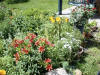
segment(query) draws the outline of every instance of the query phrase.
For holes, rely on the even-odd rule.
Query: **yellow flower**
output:
[[[52,17],[51,15],[50,20],[54,19],[53,15]]]
[[[56,17],[56,21],[58,22],[62,20],[61,19],[60,17]]]
[[[55,19],[51,19],[51,22],[54,23],[55,23]]]
[[[0,75],[6,75],[6,71],[4,70],[0,70]]]
[[[69,19],[67,18],[66,17],[65,22],[69,22]]]
[[[55,23],[55,20],[53,16],[51,16],[50,19],[51,22],[54,23]]]

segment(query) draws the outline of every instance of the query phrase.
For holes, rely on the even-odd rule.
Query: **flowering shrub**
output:
[[[38,38],[35,34],[32,33],[29,33],[23,40],[19,39],[17,39],[15,38],[11,44],[12,48],[12,50],[15,50],[12,52],[14,55],[14,56],[16,64],[16,70],[15,68],[16,73],[19,72],[19,73],[17,74],[22,75],[25,73],[30,74],[36,74],[43,73],[44,71],[44,74],[46,70],[49,71],[53,69],[52,66],[52,59],[49,58],[49,54],[48,53],[53,50],[52,49],[54,46],[54,44],[53,44],[46,39],[44,38],[40,38],[42,37]],[[23,70],[24,73],[22,73],[21,74],[20,70]],[[17,70],[18,68],[18,72]],[[29,71],[30,70],[32,71]]]
[[[93,17],[94,13],[95,15],[96,8],[92,7],[92,9],[90,6],[82,5],[78,7],[76,7],[76,8],[72,10],[71,18],[71,22],[77,26],[81,26],[86,24],[88,19],[92,17]]]

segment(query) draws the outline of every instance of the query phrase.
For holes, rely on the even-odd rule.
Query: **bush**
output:
[[[79,6],[74,9],[73,10],[71,16],[71,22],[76,26],[82,26],[88,23],[88,19],[94,16],[96,9],[92,7],[88,6],[90,5],[85,6],[84,4],[84,6],[82,5],[80,6]]]
[[[7,9],[7,12],[5,20],[2,22],[1,21],[0,27],[1,25],[0,29],[1,33],[0,32],[1,36],[0,34],[1,37],[6,39],[7,38],[10,36],[13,38],[14,38],[14,35],[19,32],[33,32],[38,34],[40,31],[39,30],[41,29],[41,25],[45,22],[46,18],[45,16],[48,15],[45,11],[45,13],[38,10],[30,9],[24,10],[23,12],[25,13],[21,13],[22,10],[14,9],[11,10],[10,8],[8,11]]]
[[[5,3],[11,4],[15,3],[26,2],[30,0],[4,0],[7,2]]]

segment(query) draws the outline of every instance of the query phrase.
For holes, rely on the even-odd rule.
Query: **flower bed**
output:
[[[89,11],[87,10],[91,8],[87,8],[86,7],[86,11],[83,11],[84,8],[82,6],[77,8],[76,8],[74,12],[72,12],[73,15],[72,24],[71,22],[70,23],[68,18],[64,18],[56,17],[53,13],[41,11],[33,9],[23,10],[23,12],[22,14],[22,10],[16,9],[9,9],[7,15],[2,23],[2,25],[5,25],[5,27],[0,30],[0,42],[1,40],[0,47],[1,45],[0,52],[0,70],[4,69],[3,71],[9,75],[33,75],[31,74],[38,75],[44,75],[45,72],[61,67],[65,68],[66,70],[70,71],[70,65],[75,62],[79,60],[81,55],[80,51],[82,51],[81,47],[80,47],[83,41],[83,37],[80,32],[76,29],[74,29],[72,25],[76,21],[78,26],[79,25],[87,18],[88,18],[92,15],[89,13],[94,11],[94,9],[93,9]],[[79,13],[75,13],[78,8],[80,8]],[[87,14],[88,16],[88,17],[86,16]],[[75,17],[76,19],[76,20],[74,19]]]

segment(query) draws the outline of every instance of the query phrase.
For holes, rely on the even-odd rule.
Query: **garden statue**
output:
[[[96,0],[96,7],[99,14],[100,16],[100,0]]]

